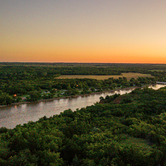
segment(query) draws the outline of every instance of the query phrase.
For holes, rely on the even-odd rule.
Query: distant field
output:
[[[59,79],[77,79],[75,78],[82,79],[87,78],[91,79],[104,80],[110,78],[118,79],[120,77],[126,77],[128,81],[129,80],[132,78],[145,77],[153,77],[149,74],[133,73],[122,73],[122,75],[62,75],[56,78]]]

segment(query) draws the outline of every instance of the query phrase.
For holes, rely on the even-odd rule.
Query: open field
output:
[[[92,79],[103,80],[111,78],[118,79],[120,77],[126,77],[128,81],[129,80],[132,78],[145,77],[153,77],[149,74],[133,73],[123,73],[120,75],[62,75],[56,78],[59,79],[77,79],[75,78],[82,79],[87,78]]]

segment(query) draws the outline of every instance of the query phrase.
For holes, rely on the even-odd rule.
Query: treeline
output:
[[[27,79],[31,77],[38,77],[47,76],[49,77],[59,75],[119,75],[122,73],[130,72],[134,72],[146,74],[151,73],[153,76],[153,72],[157,72],[164,71],[166,70],[166,65],[162,65],[144,64],[49,64],[40,64],[36,65],[32,63],[28,64],[11,64],[6,63],[2,64],[4,65],[0,64],[0,77],[4,79],[12,79],[14,80]]]
[[[0,165],[14,166],[43,165],[57,165],[61,166],[65,165],[78,166],[82,165],[85,166],[89,165],[94,166],[105,166],[109,165],[114,166],[140,166],[144,165],[149,166],[155,166],[159,165],[164,166],[166,162],[165,158],[166,154],[166,100],[166,88],[156,91],[146,88],[142,89],[135,89],[132,93],[121,96],[120,95],[108,96],[105,98],[101,98],[101,102],[73,112],[71,110],[67,110],[60,114],[49,118],[43,117],[38,121],[16,126],[16,128],[12,129],[0,128],[0,134],[1,145],[0,154]]]
[[[162,82],[166,82],[166,71],[165,70],[161,71],[157,71],[159,70],[155,71],[149,71],[149,74],[153,75],[156,79],[157,80]]]
[[[5,105],[10,104],[14,102],[27,101],[36,101],[40,99],[47,99],[56,97],[71,96],[83,94],[90,94],[90,93],[106,91],[115,89],[120,88],[124,88],[134,86],[141,86],[145,84],[155,84],[156,82],[155,78],[141,77],[137,79],[131,78],[129,82],[125,77],[119,77],[121,78],[117,79],[110,78],[106,80],[86,79],[58,79],[40,78],[25,80],[19,80],[15,81],[11,80],[4,81],[6,80],[1,80],[0,89],[0,103],[1,105]]]
[[[165,70],[166,66],[164,65],[136,64],[77,64],[71,63],[67,64],[63,63],[55,63],[51,64],[45,63],[0,63],[0,105],[5,105],[10,104],[14,102],[27,101],[36,101],[40,99],[45,99],[57,97],[69,96],[73,95],[86,94],[94,92],[101,92],[104,90],[110,90],[118,88],[123,88],[131,86],[140,86],[144,84],[153,84],[157,81],[166,81],[166,74]],[[81,79],[70,79],[61,80],[55,79],[60,75],[97,75],[118,75],[123,72],[137,72],[141,73],[150,74],[154,76],[153,78],[140,78],[136,79],[132,78],[129,82],[124,78],[103,80]]]

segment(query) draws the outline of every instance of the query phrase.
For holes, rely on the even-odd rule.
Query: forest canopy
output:
[[[156,91],[148,88],[137,89],[129,94],[123,95],[106,96],[106,98],[101,98],[101,102],[73,112],[72,110],[66,110],[62,113],[49,118],[44,117],[35,122],[30,122],[21,126],[22,125],[18,125],[13,129],[0,128],[0,132],[1,145],[0,154],[1,157],[0,162],[1,165],[65,165],[96,165],[100,166],[113,165],[124,166],[129,165],[140,166],[145,165],[149,166],[164,165],[166,164],[165,158],[166,154],[166,102],[166,87]]]

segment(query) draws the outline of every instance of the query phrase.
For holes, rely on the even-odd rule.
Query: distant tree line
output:
[[[71,64],[65,64],[61,63],[57,64],[33,63],[0,63],[0,104],[3,105],[10,104],[13,102],[18,102],[22,100],[22,97],[26,95],[26,101],[36,101],[40,99],[44,99],[56,97],[66,96],[82,94],[86,94],[94,92],[100,92],[104,90],[110,90],[118,88],[123,88],[131,86],[140,86],[144,84],[153,84],[157,81],[166,81],[165,66],[163,65],[155,65],[143,64],[145,65],[137,64]],[[148,73],[156,77],[151,78],[143,78],[143,77],[136,79],[133,78],[129,81],[125,78],[101,80],[89,79],[69,79],[59,80],[55,78],[62,74],[71,75],[75,74],[82,75],[109,75],[120,74],[123,72],[133,72]],[[63,93],[60,92],[60,90],[68,90]],[[44,90],[48,93],[43,93]]]

